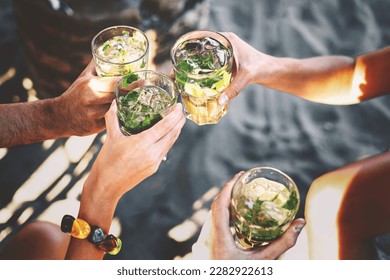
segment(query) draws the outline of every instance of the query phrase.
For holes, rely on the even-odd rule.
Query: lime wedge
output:
[[[184,89],[186,93],[195,97],[205,97],[205,94],[202,89],[198,84],[194,84],[186,83]]]
[[[211,86],[215,89],[215,90],[220,92],[221,91],[225,89],[229,84],[231,79],[231,74],[225,71],[224,70],[222,79],[217,82]]]

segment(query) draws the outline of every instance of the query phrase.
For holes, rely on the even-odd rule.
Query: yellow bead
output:
[[[89,224],[85,221],[81,219],[75,219],[75,221],[73,223],[71,232],[71,236],[79,239],[83,239],[87,238],[90,233],[91,229]]]
[[[121,239],[117,237],[116,239],[117,243],[116,248],[115,248],[111,251],[107,252],[111,255],[115,255],[119,253],[122,247],[122,243]]]

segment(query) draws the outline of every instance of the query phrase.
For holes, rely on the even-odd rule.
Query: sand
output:
[[[213,197],[224,183],[239,171],[258,166],[270,166],[280,169],[291,176],[300,189],[303,204],[298,216],[303,216],[303,207],[307,191],[312,181],[322,174],[356,160],[383,152],[390,148],[390,96],[377,98],[359,105],[337,107],[304,101],[284,93],[275,91],[257,85],[247,87],[230,105],[228,113],[218,124],[200,127],[191,122],[187,122],[178,141],[169,153],[167,162],[162,163],[158,172],[146,180],[122,198],[117,208],[115,224],[119,225],[123,246],[122,252],[112,259],[168,259],[181,258],[190,253]],[[336,0],[310,1],[306,0],[270,0],[266,1],[250,0],[212,0],[210,8],[210,17],[206,27],[213,30],[234,32],[257,49],[275,56],[286,56],[299,58],[332,54],[353,56],[390,45],[390,18],[387,14],[390,8],[390,1]],[[6,156],[0,160],[1,208],[6,207],[15,196],[16,191],[54,150],[65,143],[66,139],[57,141],[46,151],[41,144],[37,144],[9,149]],[[20,206],[20,213],[29,207],[35,208],[34,217],[55,201],[44,201],[44,195],[39,199]],[[15,218],[1,228],[8,226],[14,230],[19,228]],[[63,194],[54,200],[66,199],[67,195]],[[76,183],[83,174],[71,182]],[[72,163],[69,168],[74,168],[77,163]],[[0,245],[4,247],[7,237]]]

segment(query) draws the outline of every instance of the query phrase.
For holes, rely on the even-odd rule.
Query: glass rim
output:
[[[178,87],[177,86],[173,79],[168,75],[162,72],[150,69],[143,69],[141,70],[133,71],[129,74],[140,74],[149,72],[150,73],[156,74],[163,77],[167,79],[176,87]],[[121,77],[117,83],[117,86],[124,78],[128,75],[125,75]]]
[[[158,112],[143,112],[132,110],[131,110],[127,108],[125,110],[131,113],[132,113],[136,114],[140,116],[149,115],[147,116],[154,115],[160,115],[169,110],[176,104],[178,103],[172,101],[177,101],[177,98],[173,98],[171,103],[170,106]]]
[[[232,194],[236,185],[237,185],[241,182],[244,177],[249,175],[251,173],[258,170],[269,170],[274,171],[283,176],[287,178],[290,183],[292,183],[293,187],[294,187],[298,190],[297,194],[299,199],[299,190],[296,184],[292,178],[288,175],[282,171],[276,168],[268,166],[258,166],[260,167],[255,167],[250,169],[246,171],[238,177],[232,188]]]
[[[95,35],[91,41],[91,45],[92,55],[100,60],[104,61],[103,62],[115,65],[125,65],[133,63],[138,61],[145,57],[148,53],[150,45],[149,39],[143,31],[135,27],[124,25],[118,25],[114,26],[111,26],[104,29],[100,31]],[[116,28],[125,28],[134,30],[142,34],[146,41],[146,48],[143,54],[138,58],[134,60],[126,62],[111,62],[104,59],[99,56],[94,49],[94,43],[97,37],[101,35],[103,33],[109,30]]]
[[[227,49],[229,50],[231,54],[231,58],[233,58],[233,47],[229,39],[224,35],[220,32],[206,29],[202,29],[200,30],[194,30],[181,35],[176,41],[172,47],[170,51],[170,56],[172,65],[174,69],[174,70],[178,71],[177,67],[176,66],[176,62],[174,58],[174,55],[179,44],[179,41],[184,37],[194,33],[204,32],[208,32],[220,36],[225,39],[228,43]],[[209,73],[214,73],[218,71],[224,67],[215,70]],[[207,76],[210,74],[202,74],[201,73],[200,78],[202,75]],[[187,74],[189,72],[183,71]],[[201,38],[205,38],[203,37],[198,37]],[[212,38],[215,39],[217,38]]]
[[[168,80],[173,86],[175,94],[175,96],[172,96],[172,95],[168,93],[172,98],[170,105],[166,108],[164,109],[160,112],[141,112],[133,110],[131,110],[127,108],[126,110],[130,112],[139,114],[140,115],[151,115],[160,114],[168,110],[178,102],[179,90],[176,84],[171,77],[170,77],[166,74],[155,70],[147,69],[143,69],[145,70],[140,70],[132,72],[130,73],[135,74],[143,73],[146,74],[147,72],[161,76]],[[127,76],[125,75],[126,76],[122,76],[116,84],[114,93],[116,102],[118,103],[118,91],[124,89],[120,89],[120,85],[125,77]]]

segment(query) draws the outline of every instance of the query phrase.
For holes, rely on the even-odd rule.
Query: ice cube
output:
[[[268,201],[265,201],[261,206],[261,211],[259,211],[258,216],[257,218],[260,223],[265,223],[265,224],[269,221],[275,221],[279,224],[277,225],[283,224],[288,217],[288,212],[286,209],[278,207],[273,203]]]
[[[227,58],[226,60],[227,55],[226,50],[217,49],[216,51],[216,55],[218,59],[219,67],[225,66]]]
[[[127,47],[125,46],[123,41],[117,41],[115,45],[114,44],[114,49],[118,51],[123,50]]]
[[[147,107],[151,110],[147,110],[150,112],[154,112],[159,113],[164,109],[165,109],[170,102],[171,100],[170,95],[162,89],[154,86],[149,86],[143,88],[140,95],[138,99],[138,102],[144,106],[149,106]]]
[[[176,61],[187,60],[188,56],[188,51],[186,49],[182,49],[184,50],[181,50],[175,53],[175,57]]]
[[[155,98],[154,99],[153,101],[152,99],[150,106],[151,106],[153,111],[155,112],[159,112],[162,108],[162,106],[161,101]]]
[[[205,50],[204,49],[204,42],[199,40],[191,40],[193,41],[188,41],[185,45],[185,50],[190,51],[197,51],[197,52]]]
[[[153,98],[153,91],[149,88],[145,88],[147,87],[143,88],[142,89],[138,97],[138,102],[143,105],[150,106],[152,98]]]
[[[220,43],[217,41],[211,38],[207,37],[203,39],[202,42],[204,45],[204,49],[208,50],[212,50],[216,49],[220,47]]]

